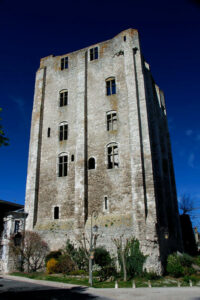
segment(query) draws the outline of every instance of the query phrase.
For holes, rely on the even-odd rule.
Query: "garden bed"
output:
[[[88,276],[83,275],[75,276],[59,274],[54,274],[52,275],[44,273],[32,273],[28,274],[28,273],[15,272],[9,275],[25,277],[38,280],[44,280],[51,281],[60,282],[85,286],[89,286],[88,280]],[[143,287],[148,287],[150,282],[152,287],[177,287],[179,282],[182,287],[189,286],[189,278],[174,278],[167,276],[165,277],[160,277],[159,279],[149,280],[145,278],[141,278],[137,277],[134,278],[136,288]],[[109,281],[100,282],[97,278],[93,278],[93,288],[115,288],[115,281],[107,282]],[[118,288],[132,288],[133,280],[129,280],[125,282],[121,280],[118,280]],[[192,275],[193,281],[192,279],[193,286],[200,286],[200,275]]]

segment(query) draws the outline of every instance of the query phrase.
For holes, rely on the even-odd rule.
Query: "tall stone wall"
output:
[[[178,222],[176,202],[175,183],[168,173],[163,178],[162,155],[162,145],[173,174],[173,169],[168,134],[165,123],[160,117],[160,113],[153,114],[163,108],[156,103],[156,88],[152,86],[152,80],[149,71],[145,71],[145,65],[141,54],[138,33],[135,29],[128,29],[112,39],[72,53],[57,57],[51,56],[42,59],[36,78],[35,95],[32,121],[25,210],[29,213],[27,224],[27,230],[37,230],[46,239],[53,250],[63,247],[67,238],[76,240],[76,235],[83,230],[89,231],[93,210],[99,213],[95,221],[99,228],[99,234],[98,243],[106,247],[114,253],[114,245],[111,238],[122,235],[128,237],[134,236],[139,239],[143,252],[148,255],[146,267],[158,273],[162,272],[161,244],[165,243],[169,249],[170,243],[163,240],[160,228],[162,224],[161,217],[168,218],[164,208],[169,207],[169,213],[174,214],[174,224]],[[107,146],[111,143],[118,144],[119,167],[108,169],[107,156]],[[58,155],[64,152],[68,155],[68,175],[64,177],[58,177]],[[112,111],[117,113],[117,128],[108,132],[107,127],[106,114]],[[59,133],[58,129],[61,122],[68,122],[68,140],[59,142]],[[106,92],[106,82],[107,78],[115,78],[116,86],[116,93],[108,96]],[[59,107],[59,93],[63,90],[68,90],[68,106]],[[60,70],[60,59],[67,56],[69,64],[67,69]],[[98,59],[90,60],[90,48],[98,47]],[[88,161],[92,156],[95,160],[95,169],[88,169]],[[59,206],[60,215],[58,220],[54,219],[54,206]],[[163,229],[168,229],[168,222],[164,223]],[[170,181],[170,192],[165,188]],[[105,209],[105,196],[109,206]],[[164,136],[165,140],[162,144],[160,137]],[[164,206],[161,202],[167,197]],[[50,137],[46,134],[50,128]]]

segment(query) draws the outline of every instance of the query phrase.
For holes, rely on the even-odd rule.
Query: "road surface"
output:
[[[97,289],[84,287],[61,283],[45,281],[41,281],[18,277],[8,276],[0,277],[0,300],[34,300],[98,300],[148,300],[200,300],[200,287],[166,288],[139,288],[133,289],[129,288],[113,289],[109,288],[105,289]]]

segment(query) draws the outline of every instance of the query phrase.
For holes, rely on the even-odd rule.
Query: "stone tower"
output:
[[[28,214],[26,229],[38,231],[54,250],[62,247],[70,236],[72,240],[78,231],[89,227],[93,211],[98,212],[97,223],[100,234],[97,242],[113,252],[112,238],[121,235],[125,237],[134,236],[139,239],[142,251],[147,255],[146,268],[161,273],[167,254],[173,251],[182,250],[182,244],[178,212],[175,181],[169,135],[167,124],[165,102],[163,93],[155,83],[151,74],[149,65],[144,61],[141,53],[138,32],[133,29],[127,29],[111,39],[74,52],[59,56],[51,55],[42,59],[36,75],[35,91],[31,130],[25,209]]]

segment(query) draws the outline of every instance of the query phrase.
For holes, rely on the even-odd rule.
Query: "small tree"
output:
[[[22,272],[25,268],[28,272],[35,271],[36,271],[44,266],[45,260],[46,255],[49,250],[47,243],[43,241],[39,234],[35,232],[29,231],[27,231],[21,234],[21,238],[16,241],[16,236],[11,237],[10,244],[10,249],[16,262],[20,261],[20,269]]]
[[[181,197],[179,207],[182,212],[183,215],[188,214],[189,214],[195,209],[194,206],[194,202],[190,195],[186,194],[183,194]]]
[[[128,243],[128,239],[124,240],[123,239],[123,235],[122,235],[118,238],[116,238],[112,239],[113,242],[117,248],[118,256],[119,260],[121,263],[123,270],[124,281],[127,281],[127,272],[126,263],[125,254]]]
[[[135,238],[123,239],[123,235],[122,235],[118,238],[113,239],[113,241],[117,248],[119,262],[121,266],[123,271],[124,281],[127,281],[127,276],[132,277],[136,275],[141,275],[143,271],[143,265],[146,259],[146,256],[144,256],[140,249],[139,245],[139,241]]]
[[[88,261],[89,257],[87,251],[87,249],[85,249],[82,247],[82,243],[80,244],[78,248],[74,248],[76,247],[71,243],[69,239],[68,238],[66,245],[66,253],[70,256],[73,261],[78,267],[79,270],[84,270],[88,271]]]
[[[136,275],[139,276],[141,276],[143,272],[143,265],[145,261],[147,256],[146,256],[141,252],[138,239],[132,238],[128,240],[128,241],[125,253],[126,264],[127,268],[127,272],[128,276],[132,277]]]

